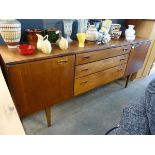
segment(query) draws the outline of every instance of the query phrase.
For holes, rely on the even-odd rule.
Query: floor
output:
[[[143,79],[137,80],[130,82],[128,88],[124,88],[125,81],[122,79],[117,81],[98,88],[82,95],[74,98],[61,104],[56,105],[52,107],[52,123],[53,121],[52,127],[47,127],[45,116],[43,111],[27,117],[22,120],[24,128],[27,134],[46,135],[98,135],[105,134],[106,131],[115,126],[116,126],[120,119],[123,107],[125,107],[129,102],[133,102],[144,94],[145,89],[149,82],[154,78],[155,78],[155,74],[151,74],[151,75]]]

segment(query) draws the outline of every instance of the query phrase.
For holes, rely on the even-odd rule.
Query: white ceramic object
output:
[[[4,20],[0,20],[0,33],[6,44],[7,44],[8,48],[16,48],[18,45],[20,41],[21,35],[21,24],[18,20],[12,19],[2,19]]]
[[[67,39],[66,39],[62,37],[58,39],[56,43],[60,48],[60,49],[65,50],[68,48],[68,43]]]
[[[135,35],[131,36],[126,36],[126,40],[131,42],[131,41],[135,40],[136,35],[135,37]]]
[[[52,47],[50,41],[48,39],[48,35],[46,35],[43,40],[42,51],[42,52],[46,54],[50,54],[52,50]]]
[[[35,34],[38,36],[37,47],[37,49],[41,51],[46,54],[50,54],[52,50],[52,48],[51,44],[48,40],[48,35],[47,35],[44,37],[39,34]]]
[[[91,41],[96,41],[98,37],[98,32],[95,26],[96,25],[90,25],[86,33],[86,40]]]
[[[72,39],[70,37],[72,33],[72,28],[73,20],[71,19],[64,19],[63,22],[64,26],[64,30],[65,38],[66,38],[68,42],[72,42]]]
[[[39,34],[36,34],[38,38],[37,45],[37,49],[41,51],[42,51],[43,38],[43,36]]]
[[[135,38],[135,34],[134,25],[128,25],[129,28],[125,30],[125,36],[127,41],[133,41]]]

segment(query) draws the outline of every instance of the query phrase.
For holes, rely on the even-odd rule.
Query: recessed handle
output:
[[[58,64],[62,64],[68,62],[68,60],[58,60],[57,62]]]
[[[128,51],[128,48],[124,48],[123,51]]]
[[[83,81],[85,82],[81,82],[80,85],[83,85],[87,83],[89,81]]]
[[[88,68],[84,69],[80,71],[88,71]]]
[[[83,56],[83,59],[89,59],[91,57],[89,56]]]
[[[126,59],[124,58],[120,58],[120,61],[124,61]]]

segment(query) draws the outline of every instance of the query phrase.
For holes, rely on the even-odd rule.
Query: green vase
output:
[[[46,33],[47,35],[48,33],[48,40],[52,43],[56,43],[56,42],[59,38],[59,36],[60,30],[56,28],[51,28],[47,30]]]

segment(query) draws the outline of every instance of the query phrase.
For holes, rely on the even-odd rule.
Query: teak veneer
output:
[[[35,54],[30,56],[23,56],[18,53],[16,49],[9,49],[4,46],[0,46],[0,53],[1,57],[0,60],[3,72],[11,94],[20,117],[26,116],[36,112],[44,109],[46,113],[47,121],[49,127],[51,124],[51,114],[50,107],[55,104],[61,102],[74,96],[79,95],[88,91],[92,89],[102,85],[126,76],[128,80],[127,79],[126,86],[127,86],[129,78],[132,74],[136,72],[142,67],[150,44],[150,40],[139,38],[132,42],[128,42],[123,39],[116,41],[112,41],[105,45],[97,45],[94,43],[85,43],[85,48],[79,48],[77,41],[70,44],[68,49],[64,51],[60,50],[57,46],[53,46],[52,54],[47,55],[42,53],[36,50]]]

